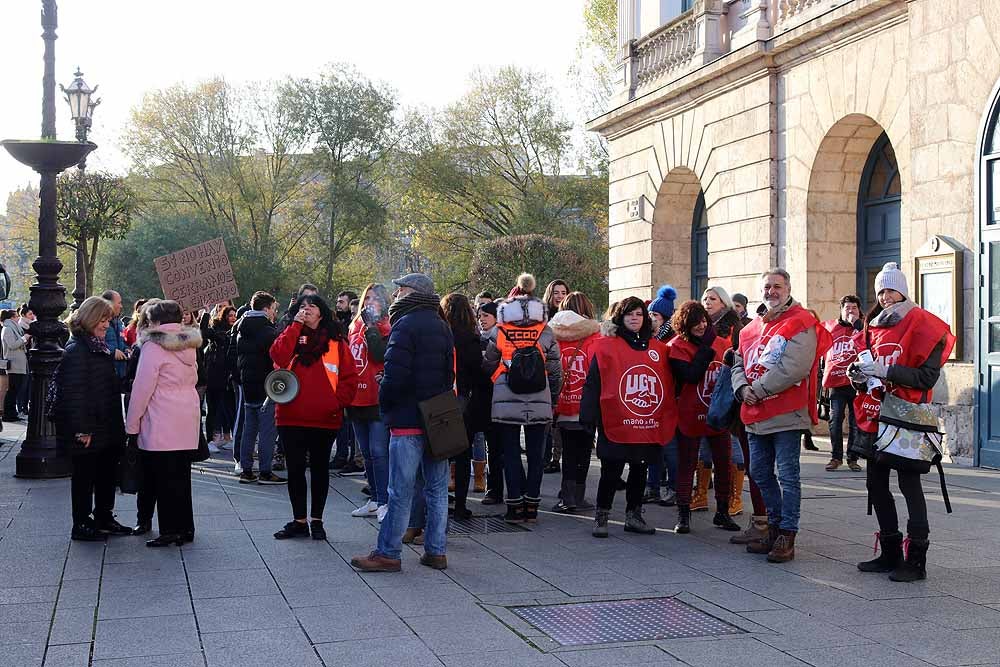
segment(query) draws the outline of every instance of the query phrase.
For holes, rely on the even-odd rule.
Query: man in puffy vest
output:
[[[823,327],[831,334],[832,344],[825,356],[822,378],[822,389],[829,392],[830,409],[829,426],[832,448],[832,457],[825,469],[831,472],[837,470],[844,461],[844,440],[843,425],[845,412],[848,420],[847,463],[852,472],[862,471],[857,455],[850,452],[857,435],[857,426],[853,406],[856,393],[847,375],[847,368],[856,359],[858,351],[854,343],[854,336],[862,329],[860,297],[849,293],[840,300],[841,309],[839,318],[823,322]]]
[[[790,275],[782,268],[773,268],[761,275],[762,302],[756,317],[741,332],[732,372],[734,396],[742,402],[741,416],[749,437],[751,476],[759,487],[767,507],[769,528],[766,538],[747,544],[747,552],[763,554],[772,562],[786,562],[794,558],[794,543],[800,515],[801,489],[799,461],[801,432],[818,422],[815,402],[818,362],[830,345],[830,335],[810,313],[791,297]]]

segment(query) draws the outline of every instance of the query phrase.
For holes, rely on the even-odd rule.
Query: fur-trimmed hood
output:
[[[549,323],[558,342],[566,342],[582,340],[600,331],[600,322],[586,318],[571,310],[563,310],[557,312],[551,319]]]
[[[200,330],[195,327],[186,327],[181,324],[163,324],[143,330],[138,336],[141,343],[153,342],[169,351],[178,352],[188,349],[196,349],[202,346],[202,338]]]
[[[530,326],[547,320],[547,310],[545,305],[540,299],[530,296],[520,296],[503,300],[497,307],[497,324],[508,324],[516,326]]]
[[[618,326],[611,320],[600,321],[600,332],[603,337],[613,337],[617,335]]]

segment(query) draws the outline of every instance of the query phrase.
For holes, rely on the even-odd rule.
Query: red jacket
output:
[[[292,362],[303,324],[294,321],[276,338],[269,351],[276,368],[291,368],[299,380],[299,393],[291,402],[276,405],[275,421],[278,426],[298,426],[334,430],[339,429],[342,423],[344,407],[349,406],[355,395],[359,377],[349,345],[346,341],[330,341],[340,346],[337,388],[334,395],[324,364],[318,361],[308,366]]]

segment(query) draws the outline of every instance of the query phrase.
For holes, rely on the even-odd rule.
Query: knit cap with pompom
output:
[[[668,320],[672,317],[674,310],[674,304],[677,294],[676,290],[671,285],[667,284],[661,286],[657,291],[657,297],[650,302],[648,308],[649,311],[658,313]]]
[[[531,273],[523,273],[518,276],[516,284],[512,289],[508,295],[508,298],[527,295],[532,295],[537,285],[535,278]]]

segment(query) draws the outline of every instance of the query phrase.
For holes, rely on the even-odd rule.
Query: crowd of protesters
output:
[[[729,541],[776,563],[794,559],[801,505],[800,450],[802,439],[818,421],[818,402],[828,406],[832,456],[825,470],[861,472],[866,461],[869,499],[878,520],[882,554],[857,566],[864,572],[886,572],[895,582],[924,579],[929,527],[920,474],[874,458],[880,404],[889,395],[917,404],[927,403],[955,340],[944,322],[912,303],[904,274],[891,262],[875,278],[874,307],[864,315],[857,295],[843,295],[837,319],[822,322],[792,297],[792,276],[778,267],[761,274],[759,304],[714,284],[699,299],[677,303],[677,290],[663,285],[650,302],[632,295],[612,304],[602,320],[589,297],[557,279],[540,292],[533,275],[522,274],[504,298],[437,293],[432,278],[419,273],[337,294],[330,305],[313,285],[303,284],[282,315],[274,295],[257,291],[243,307],[225,302],[199,313],[184,312],[175,301],[137,300],[131,319],[123,323],[121,297],[113,290],[89,299],[67,319],[71,336],[47,397],[45,413],[72,454],[72,538],[82,540],[151,532],[154,513],[160,530],[146,546],[158,547],[194,541],[190,464],[229,451],[240,484],[287,484],[291,518],[273,537],[327,539],[323,519],[331,475],[365,474],[367,501],[350,513],[379,523],[377,544],[351,561],[361,571],[399,571],[403,543],[423,545],[422,565],[447,568],[447,522],[471,518],[470,485],[482,505],[505,504],[504,521],[530,525],[539,521],[544,473],[562,473],[554,514],[594,514],[593,537],[607,538],[617,491],[625,490],[623,530],[652,536],[658,529],[644,517],[644,503],[676,507],[675,535],[694,531],[692,512],[709,509],[709,488],[715,489],[714,527],[734,533]],[[27,307],[2,313],[4,421],[20,420],[30,398],[26,357],[34,315]],[[469,447],[449,459],[433,456],[423,412],[426,401],[449,392],[457,396]],[[125,448],[137,447],[143,473],[134,528],[121,525],[113,514],[117,471]],[[269,374],[281,368],[294,374],[298,388],[289,399],[268,397]],[[901,530],[888,480],[894,468],[908,510],[906,536]],[[586,495],[594,451],[601,471],[592,501]],[[753,506],[744,531],[732,519],[742,513],[745,484]]]

